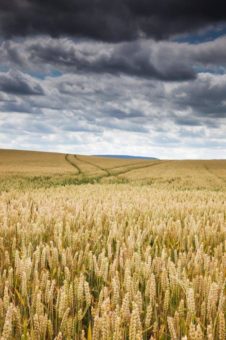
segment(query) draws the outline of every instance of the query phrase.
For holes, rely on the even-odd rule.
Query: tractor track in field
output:
[[[101,179],[103,177],[111,176],[111,173],[106,169],[98,165],[96,165],[96,164],[86,160],[84,160],[80,158],[76,155],[74,155],[74,158],[78,160],[79,161],[83,162],[95,167],[100,170],[105,172],[107,174],[102,176],[101,175]]]
[[[133,171],[140,170],[151,167],[156,166],[170,162],[169,160],[163,161],[150,161],[153,163],[145,164],[144,165],[144,161],[139,162],[135,163],[118,166],[107,169],[90,161],[81,159],[78,155],[74,155],[66,154],[65,156],[65,160],[73,167],[77,170],[76,175],[82,175],[88,178],[92,178],[92,175],[86,175],[76,163],[72,161],[69,157],[70,156],[74,157],[74,159],[84,163],[92,166],[106,173],[97,177],[100,179],[108,177],[121,178],[118,176],[126,174]],[[222,185],[224,183],[225,185],[226,181],[223,177],[222,177],[214,173],[207,165],[208,164],[203,164],[203,167],[206,171],[208,173],[212,176],[221,181]],[[125,168],[125,169],[115,173],[112,173],[111,170],[115,170],[119,168]],[[130,179],[130,181],[134,182],[134,179]],[[141,166],[135,166],[134,168],[134,165],[138,165],[138,164]],[[146,178],[142,178],[142,180],[148,179]]]
[[[69,158],[69,154],[66,154],[65,156],[65,160],[72,166],[77,170],[77,171],[76,175],[80,175],[83,174],[83,173],[78,165],[72,162]]]
[[[215,177],[216,178],[220,180],[225,184],[226,180],[222,177],[218,175],[217,175],[212,171],[210,169],[207,165],[204,165],[204,167],[208,173]]]
[[[114,170],[120,168],[124,168],[128,167],[126,168],[140,164],[141,165],[142,165],[148,161],[156,161],[154,160],[147,160],[145,161],[146,160],[134,163],[131,163],[122,165],[109,168],[107,169],[110,170]]]
[[[88,164],[95,167],[100,170],[105,172],[107,174],[100,176],[99,177],[99,178],[110,177],[110,176],[114,177],[118,177],[120,175],[125,174],[132,171],[150,167],[160,165],[170,161],[159,161],[156,163],[146,164],[138,167],[134,167],[131,169],[126,168],[125,170],[117,172],[115,174],[111,172],[107,169],[100,166],[92,162],[85,160],[83,160],[76,155],[74,155],[75,159]],[[124,166],[128,166],[126,167],[134,165],[132,164],[128,164]],[[111,170],[118,168],[120,168],[118,167],[115,167],[110,169]],[[141,164],[140,161],[139,164]],[[119,166],[122,167],[124,167],[123,166]]]
[[[128,173],[129,172],[133,172],[131,171],[142,169],[151,167],[163,164],[167,162],[170,162],[168,161],[160,161],[157,163],[147,164],[139,167],[135,167],[131,169],[126,169],[123,171],[121,171],[115,174],[115,176],[117,176]]]

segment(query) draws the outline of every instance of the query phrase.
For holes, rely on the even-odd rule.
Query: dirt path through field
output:
[[[113,176],[111,177],[117,177],[123,174],[125,174],[132,171],[140,169],[147,168],[154,166],[160,165],[169,161],[157,161],[159,162],[154,161],[154,163],[149,164],[151,163],[145,164],[140,162],[138,163],[138,162],[135,164],[140,164],[142,166],[136,166],[128,169],[128,167],[135,165],[132,163],[120,166],[114,167],[109,169],[102,167],[98,165],[93,162],[87,160],[81,159],[78,155],[74,155],[75,159],[79,160],[78,161],[86,163],[95,167],[100,170],[104,171],[106,174],[98,177],[102,178],[107,177]],[[116,173],[112,173],[111,171],[108,170],[113,170],[119,168],[124,168],[122,167],[126,167],[125,169]]]
[[[69,158],[70,155],[68,154],[65,155],[65,160],[72,166],[77,170],[77,175],[83,174],[83,173],[78,165],[76,164],[71,160]]]

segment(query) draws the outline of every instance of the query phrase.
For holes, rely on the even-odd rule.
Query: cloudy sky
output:
[[[161,158],[226,158],[226,14],[223,0],[68,0],[0,0],[0,148],[6,148],[54,151],[88,154],[124,154],[150,156]]]

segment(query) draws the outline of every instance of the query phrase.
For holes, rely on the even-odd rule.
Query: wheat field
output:
[[[226,161],[180,161],[131,159],[127,160],[62,154],[32,153],[1,150],[0,156],[0,339],[14,339],[139,340],[144,339],[179,340],[225,340],[225,336],[226,212]]]

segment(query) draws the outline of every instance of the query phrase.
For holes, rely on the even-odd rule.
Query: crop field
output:
[[[127,159],[115,159],[77,155],[0,150],[0,339],[54,340],[150,340],[225,340],[226,208],[226,161],[182,161]]]
[[[0,190],[8,190],[11,188],[16,188],[26,190],[29,188],[36,188],[71,185],[75,184],[98,183],[105,184],[110,183],[119,184],[123,183],[148,185],[152,187],[165,189],[192,190],[190,189],[224,191],[226,187],[226,160],[196,161],[145,160],[141,159],[121,159],[102,157],[40,152],[5,150],[0,150],[0,176],[2,180],[0,182]]]

